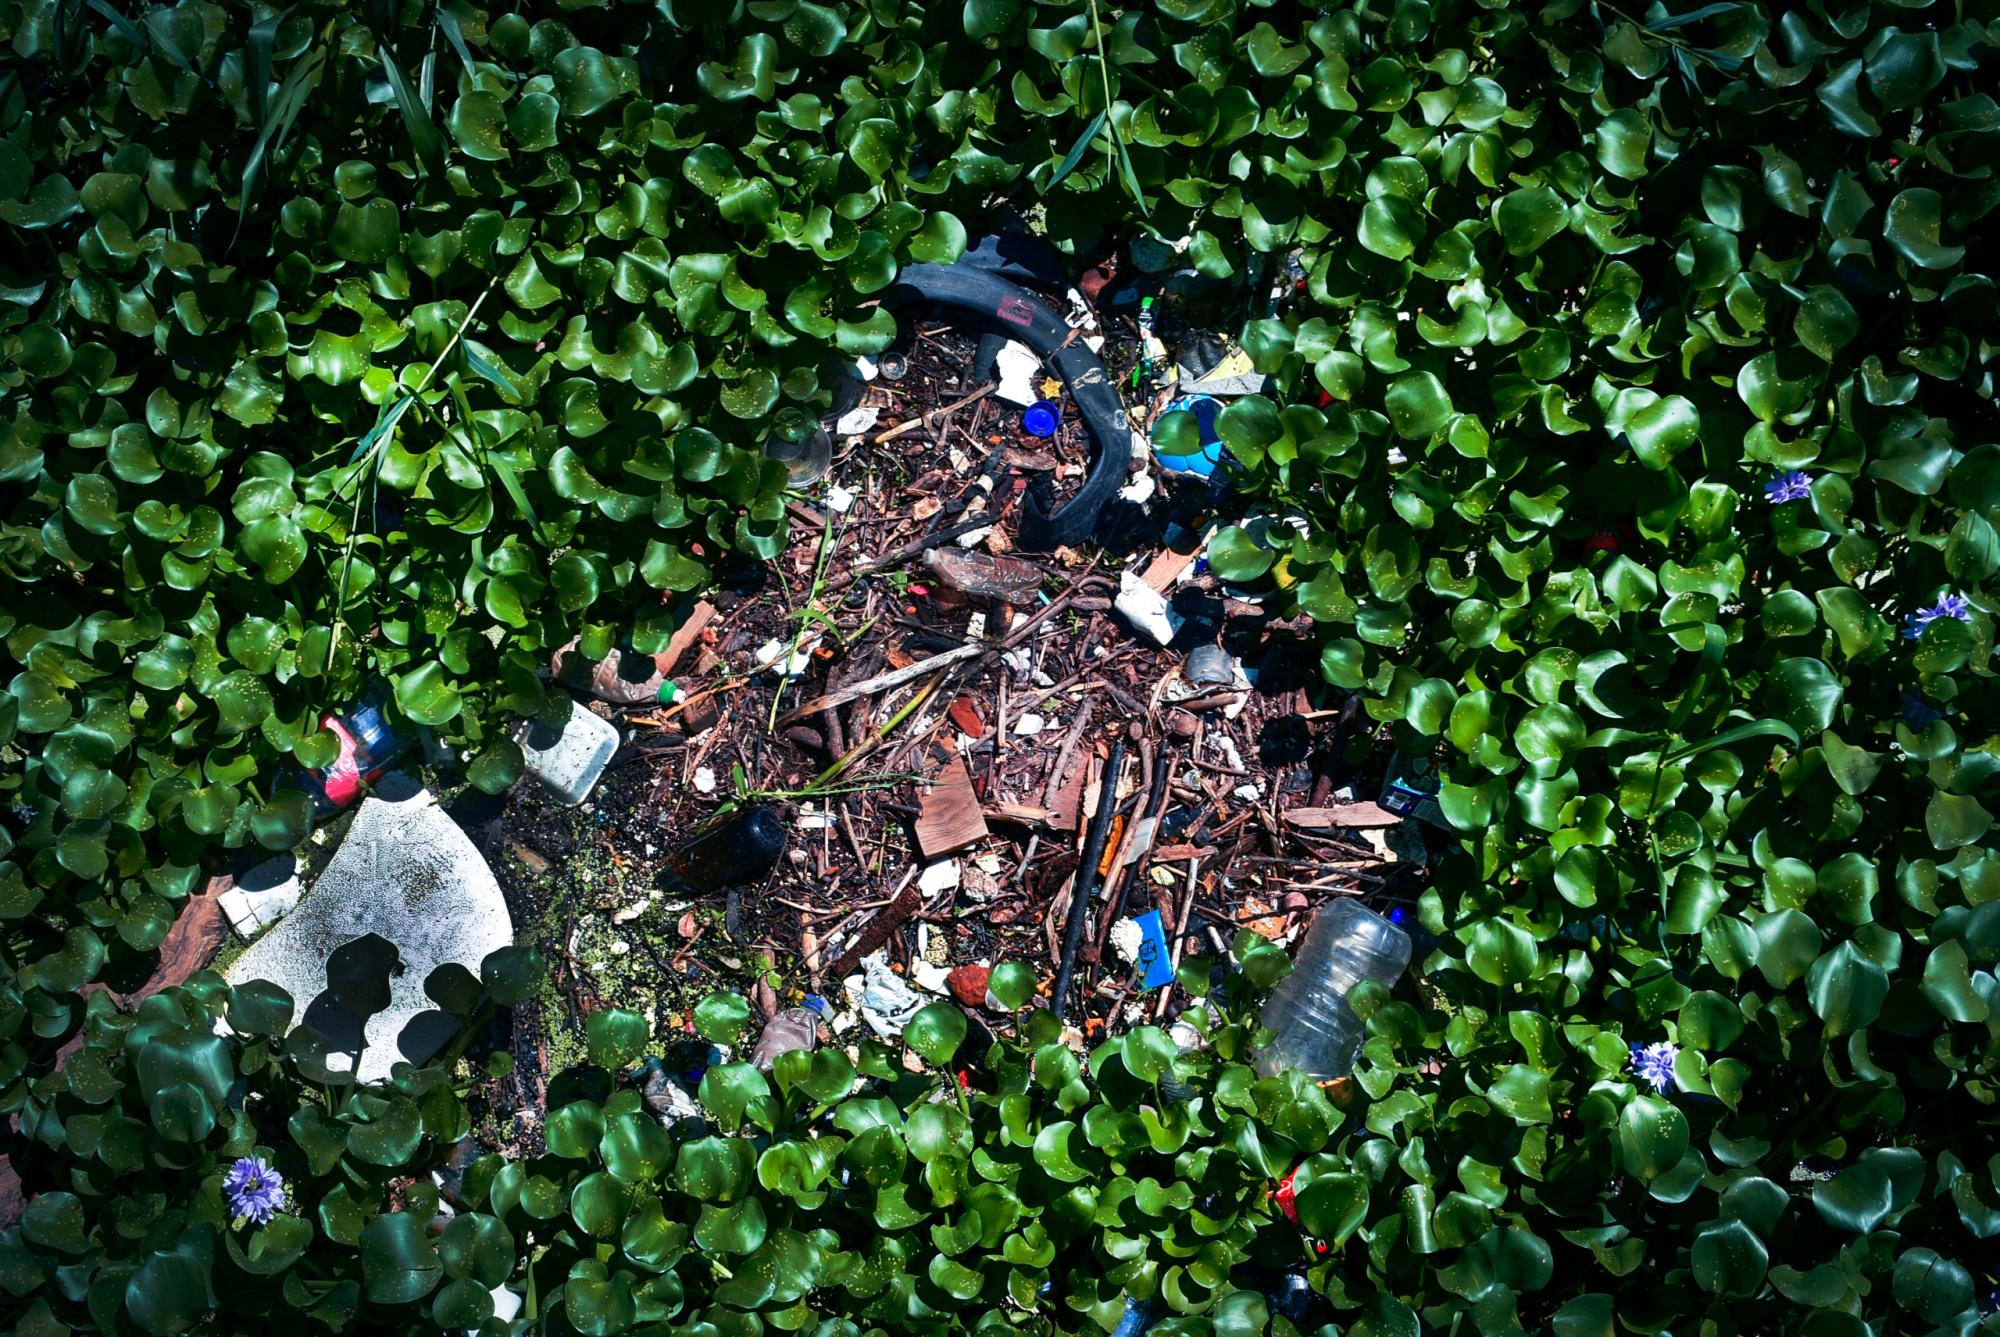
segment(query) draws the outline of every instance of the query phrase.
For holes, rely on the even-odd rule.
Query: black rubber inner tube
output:
[[[1048,513],[1031,493],[1027,498],[1018,543],[1027,550],[1045,551],[1082,542],[1094,533],[1100,511],[1122,488],[1130,462],[1131,433],[1125,407],[1101,360],[1077,337],[1050,302],[996,274],[966,265],[911,264],[903,267],[895,283],[882,295],[885,307],[935,306],[971,316],[1028,346],[1061,377],[1096,448],[1083,488],[1066,504]]]

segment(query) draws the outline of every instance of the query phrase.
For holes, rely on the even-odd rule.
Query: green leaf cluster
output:
[[[1085,1065],[1044,1035],[1030,1057],[991,1055],[992,1091],[837,1100],[838,1063],[712,1069],[701,1094],[723,1128],[660,1162],[615,1094],[563,1119],[564,1154],[494,1172],[481,1211],[509,1232],[562,1219],[534,1293],[574,1329],[784,1330],[1112,1324],[1129,1293],[1190,1334],[1284,1324],[1233,1269],[1298,1251],[1258,1194],[1291,1167],[1305,1225],[1332,1245],[1311,1281],[1353,1331],[1966,1331],[1992,1282],[2000,944],[1994,637],[2000,489],[1992,262],[1976,241],[1996,205],[1995,16],[1983,5],[1316,3],[1299,0],[724,0],[720,3],[231,7],[24,0],[4,12],[13,58],[0,73],[0,555],[9,577],[0,774],[0,1087],[26,1138],[80,1157],[53,1049],[111,1023],[75,990],[155,949],[213,849],[295,844],[308,818],[274,776],[328,757],[323,711],[386,679],[401,715],[493,759],[478,773],[505,782],[504,721],[537,708],[549,649],[663,644],[677,595],[781,541],[783,472],[756,447],[818,416],[828,355],[881,349],[893,324],[875,303],[906,260],[949,261],[994,201],[1012,201],[1079,257],[1130,240],[1136,266],[1268,286],[1295,251],[1303,292],[1241,333],[1270,385],[1219,420],[1243,489],[1270,509],[1214,536],[1216,573],[1319,625],[1321,671],[1408,755],[1435,760],[1454,842],[1417,907],[1422,990],[1373,1007],[1351,1108],[1252,1074],[1225,1025],[1199,1060],[1129,1036]],[[188,1077],[143,1100],[155,1216],[111,1228],[55,1197],[13,1238],[1,1276],[45,1328],[157,1294],[140,1327],[184,1330],[227,1250],[174,1176],[253,1114]],[[327,1312],[430,1294],[423,1236],[392,1214],[354,1224],[361,1269]],[[90,1220],[126,1289],[15,1258],[74,1247]],[[1635,1080],[1632,1046],[1678,1045],[1670,1093]],[[934,1013],[913,1041],[932,1060],[976,1043]],[[589,1037],[607,1062],[634,1042],[621,1019]],[[470,1326],[471,1271],[438,1321]],[[1246,950],[1245,972],[1267,984],[1283,963]],[[734,1034],[742,1011],[717,1004],[703,1029]],[[1163,1060],[1195,1098],[1157,1094]]]
[[[18,1227],[0,1231],[0,1314],[10,1331],[175,1334],[293,1325],[338,1332],[415,1305],[425,1326],[476,1327],[492,1312],[490,1292],[517,1269],[516,1237],[492,1215],[460,1213],[436,1236],[428,1227],[440,1206],[440,1190],[426,1172],[473,1127],[467,1097],[476,1085],[511,1072],[510,1056],[498,1052],[476,1069],[457,1058],[501,1003],[515,1000],[540,971],[532,950],[506,947],[488,957],[477,980],[461,967],[445,967],[425,983],[427,991],[460,1034],[440,1059],[420,1067],[398,1062],[388,1083],[356,1087],[338,1021],[362,1023],[385,1002],[394,953],[336,952],[328,965],[329,993],[340,1005],[298,1016],[296,999],[261,980],[232,990],[210,971],[121,1012],[102,992],[93,997],[80,1042],[59,1073],[30,1083],[16,1112],[20,1136],[8,1150],[31,1176],[39,1163],[59,1165],[58,1187],[35,1192]],[[284,1182],[284,1201],[267,1222],[237,1217],[223,1184],[232,1164],[258,1159]],[[618,1030],[617,1013],[592,1032]]]

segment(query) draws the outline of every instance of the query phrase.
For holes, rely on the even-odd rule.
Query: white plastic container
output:
[[[525,720],[515,736],[522,749],[526,772],[539,780],[565,805],[578,805],[587,798],[619,747],[619,734],[615,726],[566,697],[569,708],[567,719],[558,727],[541,718]]]

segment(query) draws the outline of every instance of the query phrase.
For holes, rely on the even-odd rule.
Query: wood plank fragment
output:
[[[921,803],[915,827],[916,841],[926,860],[933,861],[987,838],[990,833],[969,772],[961,758],[955,756],[942,766]]]
[[[1385,829],[1401,825],[1404,819],[1373,802],[1362,801],[1319,808],[1296,808],[1281,814],[1289,824],[1306,830],[1319,830],[1337,828],[1364,829]]]
[[[663,675],[671,675],[681,658],[697,641],[703,632],[718,614],[712,603],[704,600],[697,603],[671,637],[666,649],[660,653],[656,660],[657,667]]]
[[[1009,801],[999,801],[985,805],[984,813],[989,821],[998,821],[1027,826],[1047,826],[1053,824],[1056,814],[1049,808]]]
[[[1154,557],[1141,574],[1141,581],[1154,590],[1164,594],[1197,559],[1199,552],[1181,553],[1169,548]]]

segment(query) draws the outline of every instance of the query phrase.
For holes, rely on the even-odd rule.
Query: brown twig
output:
[[[933,421],[980,400],[991,394],[996,387],[989,384],[962,399],[933,410],[917,418],[912,419],[877,434],[872,438],[873,444],[879,445],[928,425]]]

